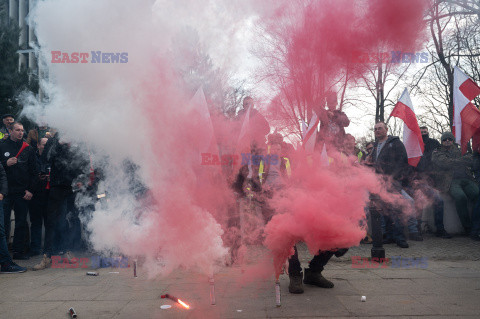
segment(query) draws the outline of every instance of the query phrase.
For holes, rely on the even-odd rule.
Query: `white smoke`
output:
[[[240,67],[248,51],[248,43],[243,43],[245,27],[271,9],[272,2],[256,6],[253,1],[199,1],[103,0],[47,0],[38,2],[29,15],[29,24],[34,28],[38,41],[38,56],[41,73],[48,76],[41,79],[41,87],[46,97],[45,101],[39,101],[31,96],[24,96],[24,114],[37,121],[45,122],[58,129],[62,140],[84,144],[92,157],[94,166],[101,166],[105,176],[104,184],[108,194],[108,203],[96,206],[96,211],[83,217],[88,229],[92,246],[97,251],[119,252],[131,256],[145,256],[150,274],[167,273],[179,266],[198,267],[205,272],[212,272],[215,265],[222,261],[226,252],[221,240],[222,229],[209,212],[190,202],[188,190],[180,183],[171,185],[175,173],[187,184],[195,180],[190,158],[179,161],[179,155],[191,153],[182,151],[171,152],[173,146],[184,147],[182,133],[188,114],[187,101],[179,84],[169,56],[173,38],[185,27],[195,29],[216,66],[234,71]],[[133,191],[129,174],[125,172],[124,164],[126,159],[138,166],[137,177],[146,187],[157,191],[152,194],[154,201],[148,204],[138,202]],[[52,63],[52,51],[88,53],[88,63]],[[128,63],[91,63],[91,51],[128,54]],[[185,226],[171,219],[176,210],[186,211]],[[78,198],[78,203],[85,207],[86,198]],[[178,197],[176,201],[169,202],[173,191]],[[165,268],[158,263],[159,258],[165,262]],[[196,228],[191,229],[194,220]]]

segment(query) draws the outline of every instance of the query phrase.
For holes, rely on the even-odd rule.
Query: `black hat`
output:
[[[449,138],[453,141],[455,142],[455,138],[453,134],[450,132],[444,132],[441,137],[441,139],[442,143],[445,139]]]
[[[2,117],[2,119],[6,119],[4,118],[9,117],[16,118],[11,114],[4,114]]]

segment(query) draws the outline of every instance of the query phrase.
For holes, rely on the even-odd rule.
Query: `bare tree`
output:
[[[477,81],[480,77],[478,72],[479,54],[479,30],[478,23],[480,8],[480,2],[475,0],[435,0],[429,9],[426,19],[432,39],[432,45],[430,51],[433,61],[415,75],[414,90],[422,96],[426,104],[427,114],[423,119],[435,131],[446,131],[448,126],[451,131],[453,124],[453,66],[459,66]]]

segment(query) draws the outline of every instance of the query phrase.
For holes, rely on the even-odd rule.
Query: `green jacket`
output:
[[[433,151],[432,156],[433,172],[433,176],[436,188],[442,192],[448,192],[450,188],[453,179],[460,179],[462,178],[474,180],[472,171],[473,163],[473,158],[471,153],[462,156],[461,151],[457,145],[455,145],[450,149],[448,149],[443,146]]]

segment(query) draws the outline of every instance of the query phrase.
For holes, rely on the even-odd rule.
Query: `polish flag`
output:
[[[245,113],[244,119],[242,124],[237,142],[235,149],[235,153],[238,152],[244,152],[249,153],[250,151],[250,144],[251,140],[249,132],[250,128],[250,111],[252,106],[250,106]]]
[[[199,156],[203,153],[208,153],[218,157],[219,151],[210,113],[204,93],[203,89],[201,86],[190,101],[190,106],[193,111],[197,113],[196,115],[202,124],[203,131],[199,133],[204,137],[200,141],[198,146]]]
[[[454,134],[456,138],[456,142],[461,145],[462,154],[465,154],[467,150],[467,143],[474,135],[480,129],[480,111],[470,102],[480,94],[480,87],[474,82],[464,73],[459,68],[455,66],[454,71],[453,105],[454,107]]]
[[[322,151],[320,157],[320,162],[321,166],[329,166],[330,162],[330,159],[327,153],[326,146],[325,142],[323,145]]]
[[[317,128],[319,123],[319,119],[316,114],[317,113],[313,112],[313,115],[310,121],[310,125],[305,129],[306,125],[304,121],[303,146],[307,154],[313,154],[317,135]]]
[[[402,119],[404,123],[403,136],[403,140],[407,153],[408,159],[408,163],[412,166],[416,167],[417,166],[424,151],[424,144],[421,133],[410,97],[406,88],[395,106],[390,116],[396,117]]]

